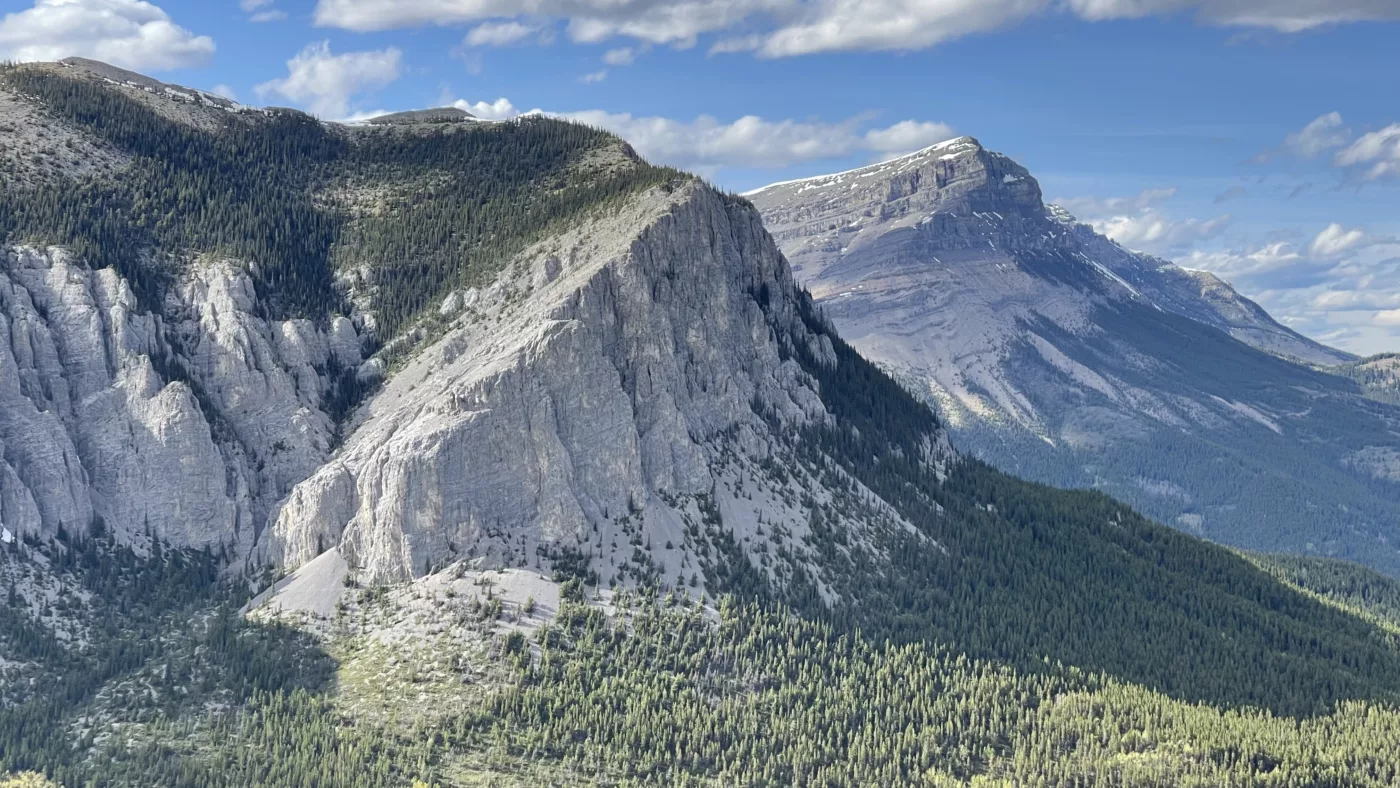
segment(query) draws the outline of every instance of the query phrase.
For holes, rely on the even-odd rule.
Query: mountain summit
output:
[[[803,283],[849,342],[943,412],[957,444],[1013,472],[1051,483],[1101,488],[1178,527],[1225,542],[1251,547],[1342,555],[1396,571],[1400,488],[1393,480],[1400,449],[1393,432],[1400,412],[1365,399],[1354,381],[1316,368],[1351,362],[1353,357],[1291,332],[1215,276],[1127,250],[1044,202],[1038,184],[1024,167],[964,136],[893,160],[837,174],[777,184],[748,193]]]

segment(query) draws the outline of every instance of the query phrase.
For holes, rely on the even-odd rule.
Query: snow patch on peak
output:
[[[1069,225],[1079,224],[1077,218],[1067,210],[1059,205],[1046,203],[1045,208],[1047,217],[1062,224]]]
[[[967,135],[940,142],[914,152],[869,165],[845,171],[778,182],[744,192],[740,196],[749,197],[775,188],[802,184],[801,192],[838,185],[855,178],[865,178],[881,175],[895,175],[919,167],[931,154],[940,153],[940,160],[953,159],[965,154],[983,150],[979,141]]]

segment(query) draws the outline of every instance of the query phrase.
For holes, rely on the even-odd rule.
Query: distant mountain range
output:
[[[1038,184],[1024,167],[964,136],[894,160],[839,174],[777,184],[748,193],[802,282],[852,345],[938,408],[950,426],[956,445],[1022,476],[1060,485],[1103,489],[1167,523],[1220,542],[1262,549],[1341,556],[1400,573],[1400,411],[1370,399],[1350,371],[1375,368],[1284,327],[1217,277],[1127,250],[1043,200]]]

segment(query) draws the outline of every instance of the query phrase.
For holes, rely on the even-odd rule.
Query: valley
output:
[[[1127,251],[1097,263],[1079,230],[1047,211],[1027,173],[965,138],[873,171],[904,201],[849,232],[806,206],[726,193],[685,172],[649,164],[618,136],[547,116],[494,122],[443,109],[340,125],[284,109],[256,109],[83,59],[0,67],[0,99],[24,115],[0,140],[44,166],[8,169],[0,189],[0,475],[0,774],[62,786],[830,785],[1390,785],[1400,778],[1400,587],[1389,576],[1316,554],[1359,557],[1388,570],[1389,488],[1337,460],[1367,456],[1391,410],[1320,365],[1355,361],[1280,327],[1238,296],[1180,272],[1135,273]],[[1173,496],[1175,484],[1203,502],[1201,527],[1156,513],[1111,482],[1084,485],[1079,463],[1114,463],[1142,433],[1172,459],[1161,473],[1123,467]],[[1074,450],[1061,489],[1015,477],[976,443],[971,413],[994,413],[1013,438]],[[1294,491],[1329,517],[1279,519],[1281,484],[1310,477]],[[927,221],[913,207],[926,164],[941,209]],[[1018,472],[1047,482],[1049,458],[1011,448]],[[1323,483],[1355,491],[1354,512],[1335,516]],[[929,293],[941,287],[972,308],[940,316]],[[1000,281],[1010,317],[973,290]],[[1226,477],[1218,468],[1258,454],[1269,460]],[[1227,497],[1259,506],[1216,522]],[[936,253],[938,270],[907,256],[901,245]],[[1186,436],[1176,456],[1159,421]],[[953,338],[911,331],[943,324]],[[1296,554],[1242,552],[1219,542]]]

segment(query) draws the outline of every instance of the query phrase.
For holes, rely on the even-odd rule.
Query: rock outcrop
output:
[[[696,557],[687,551],[681,522],[693,512],[684,502],[736,483],[724,457],[760,461],[778,446],[763,416],[794,426],[828,418],[814,383],[782,345],[803,340],[830,358],[830,343],[802,333],[791,272],[752,210],[695,183],[675,189],[656,189],[635,199],[622,211],[536,245],[478,303],[497,305],[456,319],[444,335],[398,372],[362,411],[356,430],[337,457],[294,490],[283,505],[268,540],[269,558],[278,565],[297,566],[333,545],[369,578],[404,578],[470,555],[503,566],[538,566],[541,556],[588,552],[605,581],[616,578],[618,541],[641,546],[672,583]],[[781,521],[788,507],[765,499],[770,487],[745,516],[728,497],[726,524],[743,538],[744,523]],[[750,494],[764,485],[749,477]]]
[[[142,309],[129,286],[114,269],[92,270],[59,249],[11,247],[0,256],[0,524],[19,535],[53,536],[62,531],[81,536],[96,525],[138,546],[150,535],[178,545],[228,547],[241,556],[250,550],[273,504],[325,460],[336,428],[321,408],[329,368],[359,364],[359,341],[349,320],[341,319],[322,329],[305,320],[269,321],[261,317],[250,278],[231,262],[198,263],[170,291],[160,314]]]

